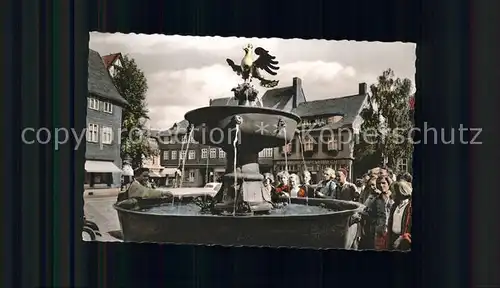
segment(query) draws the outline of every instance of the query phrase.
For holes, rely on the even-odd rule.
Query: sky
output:
[[[399,42],[372,42],[312,40],[268,38],[208,37],[174,35],[170,36],[156,34],[152,35],[140,34],[105,33],[91,32],[89,48],[98,52],[103,56],[119,52],[135,59],[137,65],[144,72],[149,87],[146,97],[150,119],[148,126],[153,129],[166,130],[175,123],[184,119],[184,114],[193,109],[209,105],[209,99],[232,96],[231,89],[242,81],[226,63],[226,58],[232,59],[235,63],[239,64],[244,54],[243,47],[250,43],[256,48],[260,46],[264,48],[279,61],[278,76],[272,76],[265,73],[266,78],[280,80],[278,87],[291,86],[293,77],[300,77],[307,101],[338,97],[357,94],[359,83],[365,82],[369,85],[375,83],[379,75],[387,68],[393,69],[397,77],[408,78],[414,83],[416,54],[416,44]],[[259,88],[261,97],[265,91],[263,88]]]

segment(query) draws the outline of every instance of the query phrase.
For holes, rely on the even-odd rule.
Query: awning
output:
[[[150,171],[148,174],[149,177],[158,178],[165,177],[163,176],[158,173],[154,171]]]
[[[218,173],[223,172],[225,172],[225,168],[214,168],[214,172]]]
[[[178,169],[174,168],[164,168],[161,172],[162,177],[167,176],[175,176],[176,173],[180,175],[181,173],[182,172]]]
[[[93,173],[122,173],[123,171],[119,168],[112,162],[108,161],[95,161],[87,160],[85,163],[85,168],[86,172]]]

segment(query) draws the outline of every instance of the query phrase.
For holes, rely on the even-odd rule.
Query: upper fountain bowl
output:
[[[275,109],[251,106],[210,106],[192,110],[185,114],[185,119],[189,121],[194,127],[193,138],[201,144],[225,148],[232,147],[234,139],[236,133],[235,122],[239,120],[238,144],[247,147],[253,147],[259,149],[283,146],[286,138],[287,143],[293,139],[297,126],[300,121],[300,117],[295,114]]]

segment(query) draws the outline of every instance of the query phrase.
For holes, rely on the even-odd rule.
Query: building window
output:
[[[317,118],[319,119],[315,119],[314,122],[314,124],[312,125],[316,126],[320,126],[318,127],[324,126],[327,122],[326,123],[325,119]]]
[[[275,149],[271,148],[267,148],[263,149],[260,153],[259,151],[259,157],[264,158],[272,158],[273,156],[273,150]]]
[[[181,150],[180,156],[180,160],[185,160],[186,154],[186,150],[182,151]]]
[[[338,141],[337,137],[329,137],[327,141],[327,149],[330,151],[334,150],[338,150]]]
[[[185,135],[183,135],[181,139],[181,140],[183,144],[187,143],[187,141],[188,137]]]
[[[399,172],[408,172],[408,163],[407,159],[398,159],[397,163],[397,167]]]
[[[202,150],[201,148],[201,157],[202,159],[206,159],[208,156],[208,150],[207,148],[203,148]]]
[[[113,136],[113,132],[111,127],[102,127],[102,140],[101,140],[103,144],[112,144]]]
[[[164,160],[168,160],[169,158],[169,151],[163,151],[163,158]]]
[[[274,149],[272,148],[265,148],[264,151],[266,151],[265,156],[269,158],[272,158],[274,153]]]
[[[171,158],[172,160],[176,160],[177,158],[177,151],[171,151]]]
[[[103,102],[103,111],[107,113],[113,113],[113,105],[109,102]]]
[[[219,148],[219,158],[224,159],[226,158],[226,153],[222,150],[224,149]]]
[[[303,141],[303,147],[304,151],[313,151],[314,149],[314,142],[312,138],[310,137],[305,137],[305,139]]]
[[[99,126],[96,124],[88,124],[87,135],[87,142],[92,142],[97,143],[98,141],[98,136]]]
[[[188,181],[190,182],[194,182],[195,180],[195,170],[189,170],[188,177]]]
[[[99,100],[98,100],[94,98],[88,98],[88,108],[92,109],[93,110],[99,110]]]
[[[193,160],[196,158],[196,154],[195,152],[197,151],[193,150],[189,150],[188,157],[189,160]]]
[[[211,148],[210,151],[210,158],[216,158],[217,156],[217,149],[215,148]]]

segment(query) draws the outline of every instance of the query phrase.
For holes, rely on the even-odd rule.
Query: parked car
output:
[[[219,191],[222,184],[223,183],[215,182],[210,182],[206,184],[203,188],[210,189],[212,189],[217,192]]]

